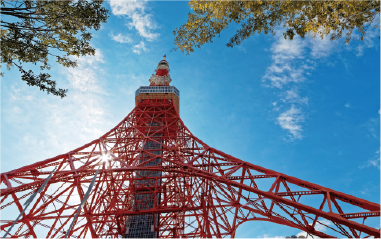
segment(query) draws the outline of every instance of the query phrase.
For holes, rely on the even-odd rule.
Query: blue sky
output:
[[[380,45],[379,30],[370,30],[363,41],[353,41],[344,45],[344,40],[332,41],[315,38],[284,40],[279,27],[276,35],[255,35],[233,49],[225,46],[237,27],[233,25],[211,43],[189,55],[169,51],[174,47],[172,31],[186,21],[187,14],[190,10],[186,2],[166,2],[158,1],[140,2],[112,1],[104,3],[111,12],[110,20],[98,31],[93,32],[92,46],[98,50],[94,57],[82,57],[78,59],[79,66],[74,69],[65,68],[52,62],[52,68],[49,72],[60,88],[69,89],[68,96],[64,99],[41,92],[36,87],[28,87],[21,79],[17,69],[5,70],[1,83],[1,173],[67,152],[99,137],[120,122],[134,108],[134,92],[140,86],[148,85],[149,78],[165,53],[171,69],[172,84],[181,91],[180,116],[192,133],[211,146],[243,160],[342,192],[375,202],[380,202]],[[238,228],[236,237],[266,237],[287,236],[299,233],[298,230],[268,223],[249,222]],[[39,70],[34,65],[27,66]]]

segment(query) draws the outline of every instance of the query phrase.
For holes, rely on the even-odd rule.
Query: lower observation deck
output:
[[[152,99],[168,99],[172,100],[176,108],[178,113],[179,113],[179,109],[180,101],[179,103],[180,92],[176,87],[172,86],[141,86],[136,90],[135,95],[135,105],[137,105],[139,101],[139,100]]]

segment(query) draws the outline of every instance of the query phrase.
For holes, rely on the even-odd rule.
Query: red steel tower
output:
[[[156,73],[150,79],[150,86],[138,88],[135,98],[136,106],[119,124],[101,137],[81,147],[61,155],[1,174],[1,236],[45,238],[55,237],[110,237],[114,238],[193,237],[212,238],[234,237],[238,227],[243,223],[249,221],[266,221],[286,225],[320,237],[359,237],[380,236],[379,225],[380,205],[336,191],[246,162],[224,153],[207,145],[192,134],[183,123],[179,115],[180,106],[179,102],[180,92],[176,87],[170,85],[169,66],[164,57],[157,67]],[[375,219],[379,222],[374,224]]]

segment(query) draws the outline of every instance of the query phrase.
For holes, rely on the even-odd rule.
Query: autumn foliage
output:
[[[194,51],[195,46],[199,48],[206,43],[212,42],[212,39],[217,36],[233,22],[238,24],[239,28],[234,36],[232,36],[227,44],[228,48],[240,44],[249,37],[255,34],[268,33],[275,33],[276,27],[282,26],[284,30],[283,36],[291,40],[296,34],[303,38],[307,35],[314,37],[328,37],[332,40],[338,39],[344,37],[346,43],[353,39],[363,39],[369,27],[379,28],[380,5],[380,1],[344,1],[341,0],[337,1],[190,1],[189,4],[193,12],[188,14],[188,21],[174,31],[175,39],[175,44],[180,51],[188,54]],[[360,34],[353,33],[356,29]]]

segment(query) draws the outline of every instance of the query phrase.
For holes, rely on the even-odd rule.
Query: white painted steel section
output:
[[[173,93],[180,97],[180,92],[176,87],[172,86],[142,86],[138,88],[135,93],[135,98],[138,94],[143,93]]]
[[[38,193],[42,192],[48,182],[57,168],[57,165],[46,179],[39,189],[33,194],[29,197],[27,201],[23,204],[25,207],[21,213],[19,215],[11,226],[7,231],[3,237],[4,238],[9,234],[13,227],[24,213],[30,204],[34,199]]]

